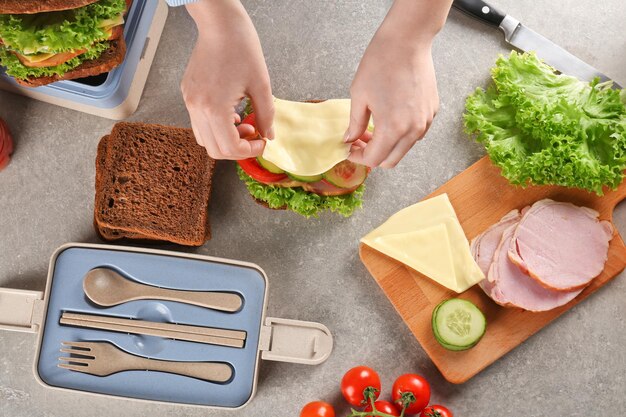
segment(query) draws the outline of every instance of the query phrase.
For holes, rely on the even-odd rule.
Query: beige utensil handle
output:
[[[242,305],[242,300],[239,294],[232,293],[212,292],[190,291],[185,291],[162,288],[152,287],[145,285],[137,299],[156,299],[170,301],[180,302],[221,311],[232,312],[238,311]]]
[[[139,370],[157,371],[170,373],[187,376],[207,381],[218,382],[226,382],[231,379],[233,373],[232,369],[228,364],[213,362],[186,362],[166,361],[136,357],[133,361],[132,368]]]
[[[245,340],[247,335],[245,331],[230,330],[199,326],[194,326],[190,325],[165,323],[114,317],[97,315],[73,313],[69,312],[63,312],[62,317],[68,319],[72,319],[100,323],[116,324],[133,327],[161,330],[171,332],[195,334],[241,340]]]
[[[243,348],[244,344],[243,340],[232,339],[220,337],[203,335],[188,333],[164,331],[165,330],[135,327],[125,325],[70,319],[62,317],[59,323],[66,325],[125,333],[146,335],[173,339],[237,348]]]

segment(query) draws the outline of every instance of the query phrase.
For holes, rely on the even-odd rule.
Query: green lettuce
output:
[[[103,25],[121,15],[126,9],[125,0],[102,0],[77,9],[28,15],[0,15],[0,37],[7,48],[23,54],[32,54],[40,52],[51,53],[67,52],[82,49],[107,38]]]
[[[245,183],[248,190],[254,198],[266,203],[270,208],[277,209],[287,207],[288,209],[306,217],[317,217],[321,211],[329,210],[347,217],[351,216],[356,209],[362,207],[362,202],[361,198],[365,189],[365,185],[361,185],[354,193],[342,196],[322,196],[312,193],[306,191],[300,187],[293,188],[289,188],[267,185],[258,182],[249,176],[237,165],[237,171],[240,179]]]
[[[612,82],[599,83],[597,79],[590,83],[583,82],[574,77],[555,73],[553,69],[541,61],[533,54],[513,52],[507,58],[500,56],[492,70],[493,84],[485,90],[479,88],[466,99],[465,127],[467,133],[476,134],[476,140],[484,145],[491,160],[501,169],[503,174],[511,183],[524,186],[529,184],[542,185],[552,184],[589,190],[602,195],[604,186],[615,188],[622,182],[626,165],[626,108],[623,100],[626,96],[618,90],[611,89]]]
[[[57,66],[49,67],[33,68],[24,66],[14,54],[6,49],[0,46],[0,62],[5,68],[6,73],[11,76],[18,79],[27,79],[31,77],[36,78],[58,75],[62,75],[77,67],[85,61],[99,58],[101,54],[109,48],[109,42],[98,42],[85,53]]]

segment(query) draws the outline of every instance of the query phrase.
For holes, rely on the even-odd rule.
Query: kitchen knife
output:
[[[503,13],[481,0],[454,0],[453,6],[463,12],[491,26],[500,28],[504,32],[506,41],[513,46],[523,51],[533,51],[548,64],[565,74],[571,75],[585,81],[590,81],[597,77],[602,81],[608,81],[610,78],[546,38],[523,25],[518,20],[507,14]],[[622,88],[619,84],[613,82],[613,88]]]

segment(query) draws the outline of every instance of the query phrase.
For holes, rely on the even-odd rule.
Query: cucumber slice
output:
[[[296,181],[311,183],[313,182],[317,182],[323,179],[323,175],[322,174],[313,176],[301,176],[289,173],[286,174],[291,178]]]
[[[432,325],[434,337],[444,348],[455,351],[466,350],[476,345],[485,333],[486,327],[486,320],[482,312],[470,301],[457,298],[445,300],[434,308],[432,318]]]
[[[271,162],[268,161],[264,159],[260,156],[258,156],[257,159],[260,165],[268,171],[275,174],[283,174],[286,172]]]
[[[367,177],[368,173],[367,167],[345,160],[336,165],[324,174],[324,179],[337,187],[349,189],[355,188],[362,184]]]

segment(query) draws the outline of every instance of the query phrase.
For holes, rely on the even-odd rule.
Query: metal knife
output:
[[[574,76],[585,81],[591,81],[598,76],[602,82],[612,79],[541,35],[528,28],[513,17],[500,11],[481,0],[454,0],[453,6],[463,12],[491,26],[500,28],[504,33],[506,42],[523,51],[533,51],[548,64],[563,73]],[[613,82],[613,88],[622,88],[619,84]]]

